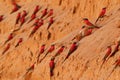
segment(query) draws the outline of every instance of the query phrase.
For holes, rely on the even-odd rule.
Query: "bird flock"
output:
[[[85,37],[91,35],[93,32],[93,30],[97,31],[96,30],[101,28],[100,26],[96,26],[97,22],[101,19],[105,17],[106,9],[106,7],[103,7],[98,17],[95,22],[95,24],[91,23],[88,19],[89,18],[83,18],[83,20],[85,24],[81,29],[77,35],[72,39],[73,41],[73,42],[70,47],[68,52],[67,55],[63,61],[63,63],[67,60],[72,53],[76,50],[78,46],[78,42]],[[32,30],[30,34],[29,33],[29,38],[33,36],[36,31],[44,24],[44,20],[50,18],[48,23],[47,30],[49,30],[50,26],[55,22],[54,17],[53,18],[54,13],[53,9],[48,10],[48,8],[45,8],[42,12],[41,10],[42,15],[39,18],[36,16],[39,10],[40,10],[40,6],[38,5],[37,4],[30,18],[27,23],[27,24],[34,20],[34,22],[32,26],[33,29]],[[9,43],[15,36],[14,37],[14,32],[15,32],[21,29],[22,25],[26,22],[26,17],[28,14],[26,10],[21,11],[23,12],[18,12],[16,18],[15,25],[20,25],[18,29],[17,30],[13,30],[13,32],[8,35],[8,37],[4,43],[4,45],[6,45],[5,49],[3,50],[2,55],[3,55],[8,52],[8,51],[10,48],[10,43]],[[35,61],[27,70],[25,74],[25,76],[29,72],[34,70],[34,66],[35,64],[39,64],[48,54],[53,52],[55,49],[55,44],[52,44],[45,54],[42,59],[40,59],[40,55],[44,53],[45,52],[46,44],[42,44],[44,45],[41,45],[38,56],[37,57],[36,63]],[[105,55],[102,60],[103,61],[100,67],[101,70],[102,67],[108,59],[114,56],[119,50],[120,41],[119,40],[116,44],[116,45],[113,52],[112,51],[111,45],[107,47],[107,51]],[[55,66],[55,61],[54,63],[55,58],[61,54],[65,49],[65,47],[63,44],[58,50],[55,55],[51,57],[51,59],[49,63],[50,71],[50,77],[54,76],[53,75],[53,73]],[[14,8],[12,10],[10,14],[12,14],[18,11],[18,10],[22,7],[17,4],[18,3],[13,2],[13,4]],[[120,58],[116,60],[114,64],[115,66],[112,71],[111,74],[117,66],[120,66]],[[16,43],[15,47],[21,46],[19,45],[22,44],[23,40],[24,41],[22,37],[20,39],[19,37],[17,44]],[[4,20],[4,15],[0,15],[0,22]],[[110,73],[109,77],[111,75]]]

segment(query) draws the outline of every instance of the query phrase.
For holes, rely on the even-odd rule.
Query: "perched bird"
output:
[[[35,61],[27,70],[24,76],[28,74],[30,72],[34,70],[35,66],[35,62],[36,63]]]
[[[13,3],[14,8],[13,8],[11,13],[9,14],[11,14],[17,11],[22,7],[20,6],[14,2]]]
[[[110,55],[112,51],[112,50],[111,46],[108,46],[107,49],[107,51],[105,55],[102,60],[103,61],[100,68],[100,70],[107,59]]]
[[[21,17],[21,13],[20,12],[17,14],[16,23],[14,24],[18,24]]]
[[[25,16],[23,16],[22,18],[21,16],[20,22],[21,22],[20,26],[22,26],[25,22]]]
[[[46,18],[47,18],[53,15],[53,9],[50,9],[48,12],[48,14]]]
[[[22,17],[26,17],[27,15],[27,11],[25,10],[23,10]]]
[[[50,63],[49,61],[50,73],[50,77],[54,76],[53,75],[53,71],[55,67],[54,58],[51,58]]]
[[[117,42],[117,43],[114,50],[110,56],[111,57],[115,55],[119,50],[120,42]]]
[[[53,43],[50,48],[48,50],[44,57],[40,60],[40,62],[49,54],[47,53],[52,53],[54,51],[55,47],[55,45]]]
[[[54,43],[53,46],[52,44],[47,53],[52,53],[50,52],[54,51],[55,47]]]
[[[62,46],[57,52],[54,57],[56,57],[62,53],[65,47],[66,46]]]
[[[93,29],[86,29],[84,32],[84,36],[88,36],[88,35],[92,34]]]
[[[0,23],[3,19],[3,15],[0,15]]]
[[[6,47],[2,53],[2,54],[6,54],[4,53],[8,51],[10,47],[10,43],[8,43]]]
[[[52,16],[49,21],[49,23],[47,29],[48,30],[53,23],[54,21]]]
[[[32,21],[36,18],[36,14],[32,14],[31,18],[28,22],[28,23]]]
[[[47,7],[46,9],[42,11],[42,15],[41,18],[43,18],[46,14],[47,16],[48,11],[47,13]]]
[[[22,43],[23,39],[24,38],[20,38],[15,47],[19,46],[20,43]]]
[[[37,24],[33,29],[29,36],[30,38],[39,28],[40,27],[43,25],[43,20],[41,20],[41,21],[37,23]]]
[[[35,14],[39,11],[40,7],[41,6],[37,5],[34,10],[33,14]]]
[[[103,8],[102,9],[102,10],[99,15],[96,21],[95,20],[95,25],[99,19],[104,17],[106,12],[106,7],[105,7]]]
[[[96,26],[90,22],[87,18],[83,18],[84,23],[89,26],[95,27],[96,28],[100,28]]]
[[[13,33],[10,33],[10,34],[4,44],[5,44],[12,39],[13,39]]]
[[[36,26],[39,22],[40,20],[41,19],[37,18],[32,26]]]
[[[37,58],[37,62],[39,62],[39,58],[42,53],[44,53],[45,49],[45,44],[44,44],[40,47],[40,51]]]
[[[68,59],[68,58],[77,48],[77,43],[75,41],[71,46],[68,53],[63,62],[67,59]]]

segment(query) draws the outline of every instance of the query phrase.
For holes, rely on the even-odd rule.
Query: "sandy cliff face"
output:
[[[114,66],[113,64],[120,54],[119,50],[116,55],[108,60],[103,66],[101,70],[99,70],[102,62],[102,59],[104,56],[108,45],[112,45],[112,49],[114,49],[114,44],[120,35],[120,0],[14,0],[22,7],[18,11],[12,14],[10,14],[11,11],[13,7],[11,4],[11,0],[0,0],[0,14],[4,14],[4,19],[0,24],[0,80],[50,80],[49,71],[49,63],[50,59],[56,52],[61,45],[67,46],[66,47],[63,53],[55,59],[55,63],[54,76],[50,79],[53,80],[106,80]],[[72,42],[71,40],[79,31],[82,25],[84,25],[82,18],[87,18],[93,23],[94,23],[100,12],[103,7],[107,7],[107,10],[106,17],[97,23],[97,26],[101,26],[101,28],[97,30],[92,34],[79,41],[79,45],[76,51],[63,63],[62,63],[64,59],[68,52],[70,46]],[[40,10],[37,14],[37,17],[40,17],[41,13],[41,11],[47,7],[54,10],[54,17],[55,21],[52,25],[49,30],[49,33],[47,30],[48,23],[49,18],[45,20],[44,24],[32,37],[28,38],[29,35],[33,27],[29,27],[35,22],[33,21],[28,24],[27,23],[36,5],[40,5],[41,9]],[[23,12],[21,11],[26,10],[28,13],[25,24],[22,27],[19,31],[14,32],[14,38],[9,42],[11,45],[10,49],[3,56],[2,53],[5,47],[4,43],[8,36],[13,30],[18,28],[20,26],[15,24],[16,17],[18,12]],[[54,52],[50,53],[41,63],[35,65],[35,66],[34,70],[30,73],[24,76],[25,73],[28,68],[36,61],[38,53],[40,47],[43,43],[46,44],[46,48],[48,49],[51,44],[55,43],[56,48]],[[120,67],[118,67],[110,76],[107,80],[119,80],[120,78],[119,73],[120,75]],[[15,46],[17,42],[20,37],[24,38],[23,39],[23,42],[16,49]],[[46,49],[45,53],[40,56],[41,59],[47,51]]]

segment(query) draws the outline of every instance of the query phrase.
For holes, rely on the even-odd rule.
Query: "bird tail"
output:
[[[68,57],[67,55],[66,57],[62,63],[66,62],[65,61]]]
[[[99,19],[99,16],[95,22],[95,25]]]
[[[13,30],[13,32],[15,32],[21,29],[21,27],[20,27],[17,29]]]
[[[12,12],[14,11],[10,12],[10,14],[14,13]]]
[[[32,19],[27,22],[29,23],[33,20]]]
[[[20,19],[17,19],[15,25],[18,24],[19,20]]]
[[[20,25],[20,28],[23,24],[22,22]]]
[[[34,31],[32,31],[29,36],[30,37],[36,32]]]
[[[106,60],[103,60],[102,64],[101,65],[99,70],[101,70]]]
[[[115,55],[118,50],[116,50],[109,56],[111,57]]]
[[[43,15],[39,18],[42,18],[46,15]]]
[[[37,57],[37,63],[39,63],[39,61],[40,53]]]
[[[19,43],[17,43],[15,47],[19,46]]]
[[[2,53],[2,55],[4,55],[6,51],[5,49]]]
[[[49,27],[50,29],[51,23],[49,23],[47,29],[48,31]]]
[[[39,62],[43,62],[41,61],[44,60],[44,59],[47,55],[49,53],[48,51],[45,55]]]
[[[4,44],[5,45],[9,40],[6,40]]]
[[[108,57],[107,61],[112,57],[113,57],[118,50],[116,50]]]

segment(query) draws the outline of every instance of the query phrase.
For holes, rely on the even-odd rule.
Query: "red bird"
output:
[[[36,14],[39,10],[40,8],[38,4],[34,10],[33,14]]]
[[[23,38],[20,38],[15,47],[19,46],[19,45],[23,40]]]
[[[92,26],[96,28],[100,28],[96,26],[90,22],[87,18],[83,18],[85,24],[89,26]]]
[[[47,55],[49,53],[53,52],[55,48],[55,45],[54,44],[52,45],[51,46],[45,55],[40,61],[41,62]]]
[[[116,53],[117,52],[118,52],[120,44],[120,42],[117,42],[117,43],[114,50],[110,56],[111,57],[115,55]]]
[[[48,14],[46,18],[47,18],[53,15],[53,9],[49,9],[51,10],[48,12]]]
[[[29,37],[33,35],[39,28],[40,27],[43,25],[43,20],[41,20],[33,29],[29,36]]]
[[[112,50],[111,46],[108,46],[107,49],[107,51],[105,55],[102,60],[103,60],[102,64],[100,68],[101,69],[103,65],[109,56],[111,54]]]
[[[46,14],[47,16],[48,11],[47,13],[47,7],[46,9],[42,11],[42,15],[41,18],[43,18]]]
[[[71,46],[71,48],[70,48],[68,53],[66,57],[63,62],[74,52],[77,48],[77,43],[75,41]]]
[[[27,15],[27,13],[24,9],[20,20],[21,24],[20,26],[22,26],[25,22],[25,18]]]
[[[31,65],[30,68],[27,69],[27,71],[33,70],[35,65],[35,63]]]
[[[22,17],[26,17],[27,15],[27,13],[24,9],[23,12]]]
[[[87,36],[91,34],[92,34],[93,29],[89,29],[85,32],[85,36]]]
[[[112,50],[111,46],[109,46],[108,45],[106,54],[103,59],[105,61],[107,57],[111,54]]]
[[[4,53],[8,51],[10,47],[10,42],[6,47],[4,51],[3,50],[2,54],[6,54]]]
[[[32,14],[30,21],[28,23],[35,19],[36,18],[36,14]]]
[[[33,29],[29,36],[30,37],[38,30],[40,26],[36,25]]]
[[[19,25],[22,26],[25,22],[25,17],[23,16],[20,20],[21,24]]]
[[[34,23],[35,24],[32,24],[36,26],[39,22],[40,20],[41,19],[37,18]]]
[[[21,13],[19,12],[16,19],[16,24],[18,24],[21,17]]]
[[[45,23],[44,22],[41,18],[37,25],[40,26],[41,26]]]
[[[18,8],[22,8],[14,2],[13,5],[14,7],[11,13],[9,14],[11,14],[17,11],[18,10],[20,9]]]
[[[49,26],[48,24],[47,31],[53,23],[54,21],[52,16],[49,21]]]
[[[28,68],[24,76],[29,73],[29,72],[34,70],[35,64],[37,62],[35,62],[29,67],[31,68]]]
[[[40,54],[44,53],[45,49],[45,44],[43,44],[40,49]]]
[[[54,76],[53,75],[53,71],[55,66],[54,59],[55,58],[51,58],[49,65],[50,69],[50,77]]]
[[[96,21],[95,20],[95,25],[99,19],[104,17],[104,16],[106,12],[106,7],[105,7],[103,8],[102,9],[102,10],[99,15]]]
[[[0,23],[3,19],[3,15],[0,15]]]
[[[40,49],[40,52],[37,58],[37,62],[39,62],[39,58],[42,53],[44,53],[45,49],[45,44],[43,44]]]
[[[13,34],[12,33],[7,37],[9,38],[5,41],[4,45],[5,44],[12,39],[13,39]]]
[[[57,52],[54,57],[55,57],[61,54],[63,51],[65,47],[66,46],[62,46]]]
[[[53,46],[52,44],[47,53],[52,53],[50,52],[54,51],[55,47],[54,43]]]
[[[119,67],[120,63],[120,56],[115,62],[114,64],[118,65]]]

